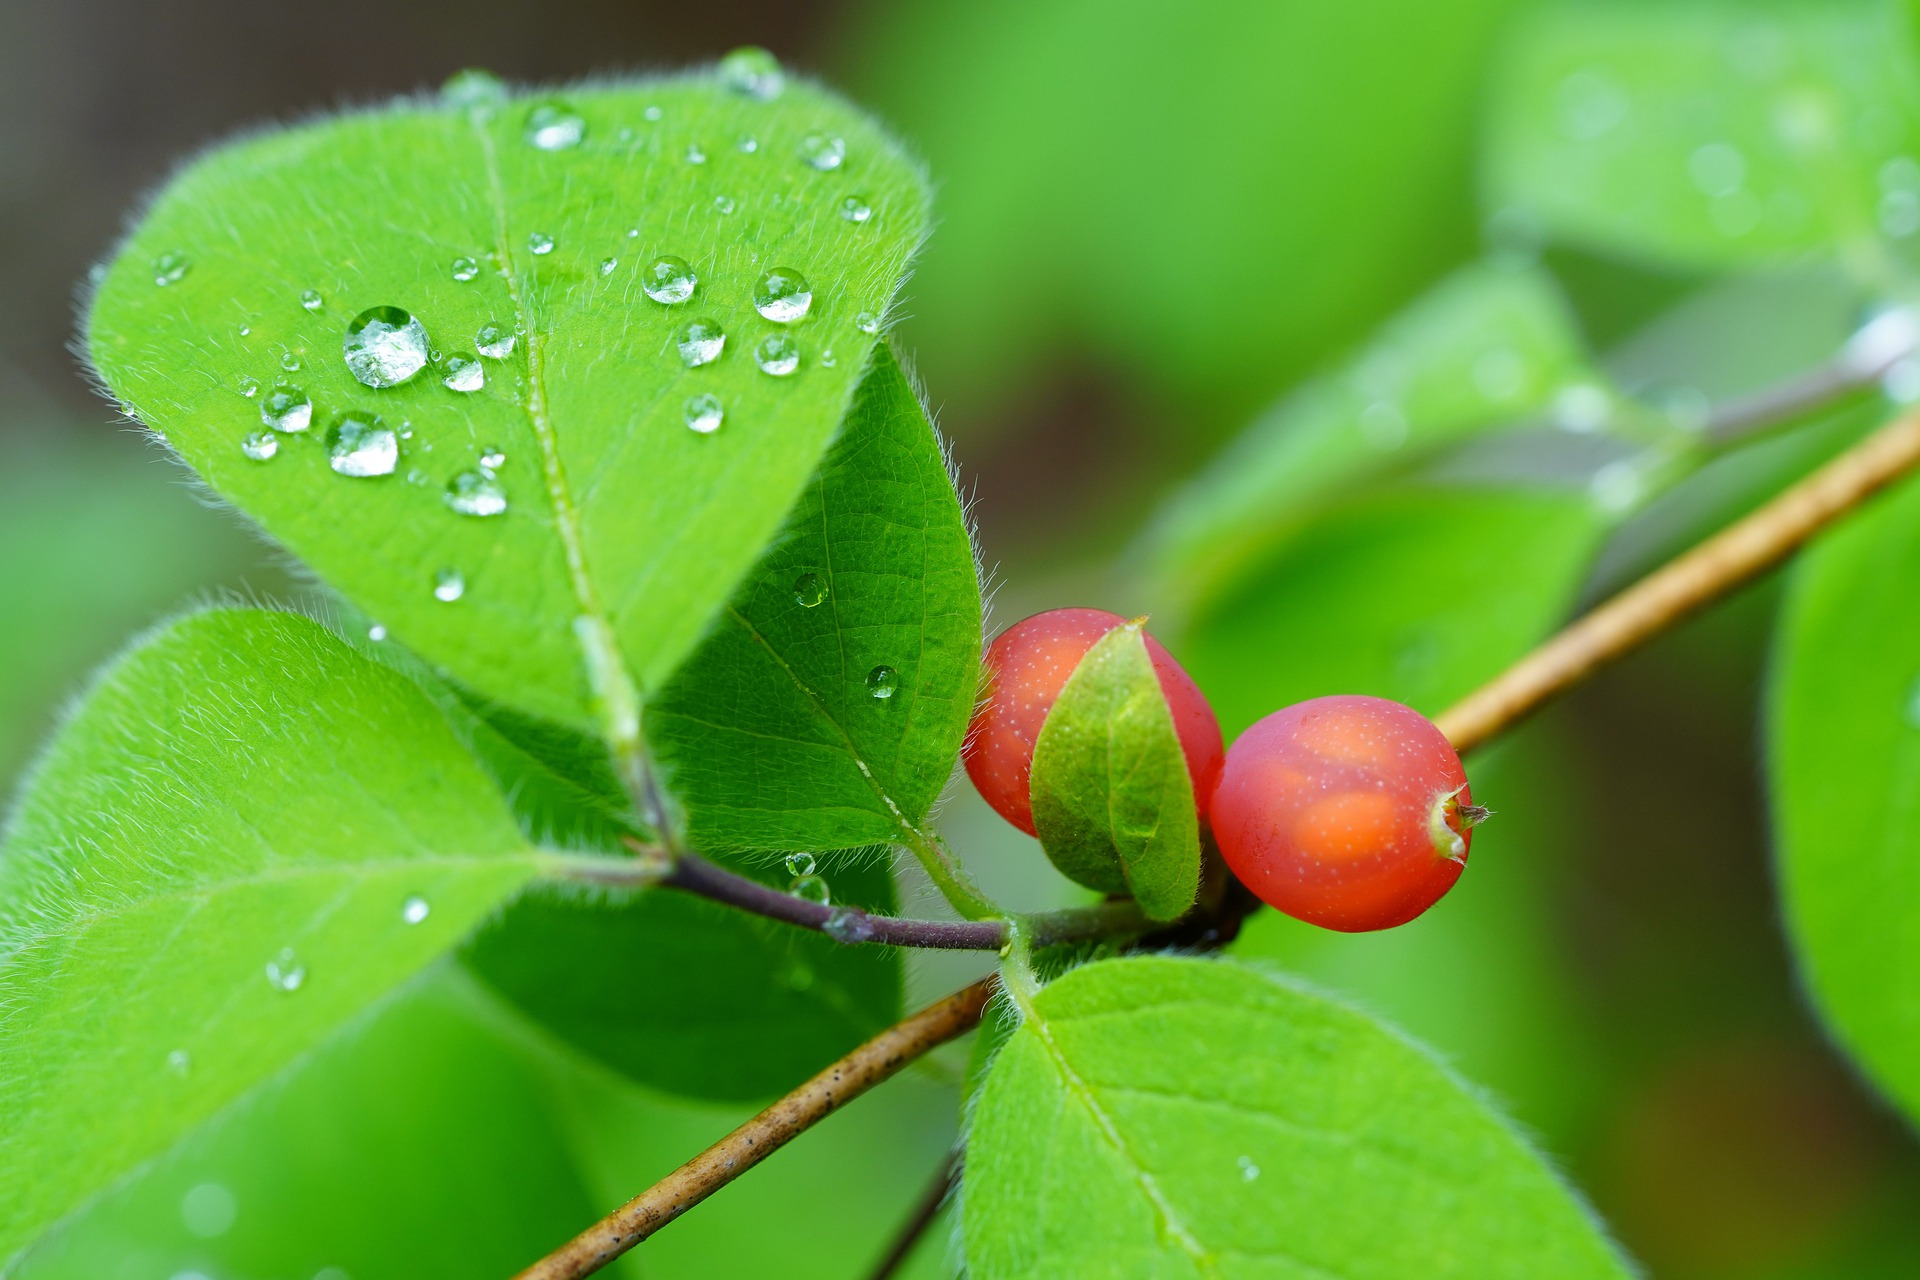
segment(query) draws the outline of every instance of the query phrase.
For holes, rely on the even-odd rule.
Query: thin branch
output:
[[[1906,413],[1732,525],[1693,548],[1581,618],[1437,718],[1438,727],[1463,753],[1488,741],[1592,673],[1776,565],[1820,531],[1920,464],[1920,411]]]
[[[957,1184],[960,1175],[961,1157],[959,1149],[955,1148],[946,1155],[908,1217],[897,1232],[888,1249],[871,1274],[869,1280],[893,1280],[938,1216],[941,1209]]]
[[[764,1159],[831,1112],[894,1075],[916,1059],[974,1028],[997,987],[992,976],[971,984],[881,1033],[795,1089],[660,1182],[518,1275],[514,1280],[573,1280],[595,1272]]]
[[[1857,331],[1834,358],[1791,379],[1716,407],[1702,428],[1702,436],[1718,446],[1743,441],[1852,392],[1876,384],[1899,363],[1914,356],[1920,336],[1913,313],[1902,307],[1882,312]]]

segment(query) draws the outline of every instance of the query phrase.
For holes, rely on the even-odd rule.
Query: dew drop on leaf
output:
[[[468,68],[456,73],[445,81],[441,89],[441,100],[449,106],[466,109],[494,105],[505,101],[509,93],[503,81],[491,72],[477,68]]]
[[[657,122],[663,118],[663,109],[656,105],[649,105],[643,112],[644,118],[650,122]]]
[[[689,367],[696,367],[710,363],[719,358],[724,348],[726,337],[720,326],[710,319],[692,320],[682,327],[675,338],[680,359]]]
[[[430,344],[425,329],[416,318],[401,308],[393,306],[375,306],[362,312],[348,325],[343,342],[343,356],[351,374],[364,385],[375,388],[399,385],[415,377],[428,362]]]
[[[186,255],[177,251],[160,254],[152,264],[153,280],[156,285],[164,287],[177,283],[186,275],[191,266],[191,261]]]
[[[720,215],[731,215],[736,209],[736,203],[733,198],[725,195],[719,195],[714,198],[713,207]]]
[[[844,140],[837,136],[816,133],[807,135],[802,141],[799,151],[802,161],[814,169],[821,171],[832,171],[841,167],[846,157],[846,148]]]
[[[241,450],[246,457],[252,460],[262,462],[270,460],[277,454],[279,447],[279,438],[270,431],[258,430],[248,434],[241,442]]]
[[[867,222],[871,219],[873,212],[872,206],[863,196],[849,195],[840,204],[840,215],[844,220],[858,224]]]
[[[697,144],[689,144],[684,153],[684,157],[687,163],[695,165],[704,164],[707,158],[705,151]]]
[[[338,474],[356,479],[390,475],[397,465],[399,444],[395,431],[376,415],[353,411],[338,419],[328,432],[328,455],[330,468]]]
[[[866,685],[872,697],[883,700],[891,698],[898,689],[899,675],[895,669],[886,665],[878,665],[870,671],[866,679]]]
[[[469,393],[480,390],[485,385],[485,371],[479,357],[463,353],[455,353],[446,358],[443,386],[456,392]]]
[[[743,154],[756,154],[759,149],[759,143],[757,137],[750,135],[741,135],[736,144],[737,150]]]
[[[477,517],[497,516],[505,512],[508,504],[504,489],[490,471],[482,469],[461,472],[450,481],[444,496],[446,504],[457,513]]]
[[[797,878],[812,875],[817,871],[817,861],[811,852],[797,852],[786,855],[785,866],[789,875]]]
[[[818,573],[808,572],[802,574],[795,580],[793,588],[796,602],[804,608],[815,608],[826,600],[828,593],[828,588],[825,580]]]
[[[1248,1156],[1243,1155],[1238,1158],[1237,1163],[1244,1181],[1253,1181],[1260,1177],[1262,1169]]]
[[[530,111],[526,120],[525,138],[535,147],[544,151],[559,151],[577,146],[585,136],[585,120],[565,103],[555,101],[536,104]]]
[[[830,905],[831,899],[830,887],[825,879],[819,875],[809,874],[801,876],[793,881],[790,890],[793,895],[807,901],[821,905]]]
[[[452,278],[458,282],[469,282],[477,278],[479,271],[479,264],[475,258],[468,256],[462,256],[454,259],[451,267]]]
[[[600,273],[603,277],[612,274],[614,270],[618,268],[618,257],[610,256],[601,260],[600,267]]]
[[[260,388],[258,380],[243,373],[236,378],[236,386],[240,394],[250,399],[257,394]]]
[[[731,91],[765,101],[779,97],[785,86],[785,74],[775,55],[762,47],[746,46],[731,51],[718,63],[718,73],[722,84]]]
[[[854,316],[854,327],[860,332],[869,335],[877,334],[880,327],[880,319],[876,313],[869,311],[861,311]]]
[[[837,366],[837,358],[835,352],[831,347],[821,352],[819,359],[821,366],[827,368],[832,368]]]
[[[283,991],[290,992],[298,990],[306,981],[307,969],[291,947],[285,947],[265,965],[265,974],[270,984]]]
[[[670,305],[684,301],[692,295],[697,283],[697,278],[691,266],[684,259],[671,255],[662,255],[649,264],[642,273],[642,287],[647,296],[655,302]]]
[[[497,323],[487,323],[475,332],[475,342],[479,354],[496,360],[505,358],[512,353],[516,344],[516,335],[509,329]]]
[[[177,1075],[184,1077],[190,1073],[192,1065],[190,1053],[184,1049],[174,1049],[167,1054],[166,1061],[168,1068]]]
[[[435,574],[433,592],[434,597],[441,602],[450,603],[460,600],[464,594],[465,588],[464,576],[456,569],[446,568],[440,570]]]
[[[388,636],[388,631],[383,625],[374,624],[367,630],[367,636],[370,641],[377,643],[384,642]]]
[[[812,299],[811,287],[805,277],[792,268],[780,267],[763,274],[756,288],[754,299],[755,307],[763,317],[778,323],[792,323],[804,317],[808,312]]]
[[[498,445],[492,445],[485,448],[478,458],[480,466],[489,470],[496,470],[506,462],[506,452]]]
[[[302,362],[297,353],[287,350],[282,353],[279,360],[281,368],[288,372],[296,372],[302,368]]]
[[[303,308],[310,311],[318,311],[323,305],[323,297],[317,290],[307,289],[300,294],[300,302]]]
[[[208,1182],[196,1185],[186,1192],[181,1201],[180,1214],[183,1225],[194,1235],[210,1239],[224,1235],[232,1228],[237,1217],[238,1205],[233,1192],[221,1183]]]
[[[787,334],[772,334],[760,342],[755,350],[755,362],[762,372],[778,377],[790,376],[797,370],[800,360],[798,344]]]
[[[528,243],[530,251],[537,256],[543,256],[551,253],[554,247],[554,240],[551,235],[541,232],[534,232],[529,234]]]
[[[426,920],[432,910],[429,903],[423,896],[415,895],[407,898],[402,905],[401,916],[403,922],[409,925],[416,925]]]
[[[263,399],[260,406],[262,422],[277,431],[288,433],[305,432],[310,426],[313,408],[311,398],[303,389],[285,382],[276,382]]]
[[[684,404],[684,419],[686,426],[697,433],[711,434],[721,426],[724,418],[724,407],[719,397],[712,393],[701,393],[691,397]]]

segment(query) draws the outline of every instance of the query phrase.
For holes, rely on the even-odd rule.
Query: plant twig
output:
[[[1920,464],[1920,410],[1900,416],[1739,521],[1690,550],[1579,619],[1437,718],[1436,724],[1463,754],[1496,736],[1594,672],[1774,566],[1824,528]]]
[[[939,1212],[956,1185],[960,1174],[961,1158],[960,1150],[956,1147],[946,1155],[908,1217],[896,1233],[887,1251],[870,1275],[869,1280],[893,1280],[938,1216]]]
[[[573,1280],[597,1271],[768,1156],[828,1114],[899,1072],[918,1057],[976,1027],[998,985],[990,976],[956,992],[871,1039],[782,1098],[661,1181],[520,1274],[514,1280]]]

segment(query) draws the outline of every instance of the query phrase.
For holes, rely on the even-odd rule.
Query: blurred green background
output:
[[[91,669],[143,626],[220,593],[282,602],[308,596],[298,570],[217,507],[94,394],[69,351],[77,289],[139,199],[184,155],[239,128],[433,85],[469,64],[521,81],[677,65],[757,42],[878,111],[925,157],[939,190],[939,227],[911,284],[900,339],[952,439],[996,581],[998,625],[1051,605],[1168,603],[1166,635],[1219,701],[1230,732],[1286,697],[1347,690],[1311,635],[1315,593],[1367,587],[1371,549],[1329,521],[1306,552],[1245,579],[1268,611],[1186,602],[1140,537],[1163,501],[1292,388],[1343,363],[1379,326],[1485,250],[1539,249],[1541,217],[1562,230],[1537,257],[1564,291],[1575,343],[1606,352],[1611,383],[1648,393],[1722,396],[1765,384],[1831,352],[1872,290],[1795,242],[1792,221],[1748,261],[1716,261],[1680,228],[1664,247],[1524,201],[1488,157],[1528,89],[1496,68],[1536,6],[1523,0],[1030,0],[710,3],[247,4],[234,1],[3,0],[0,35],[0,775],[15,776]],[[1629,661],[1473,763],[1476,795],[1498,809],[1456,894],[1412,927],[1353,939],[1257,916],[1240,951],[1283,962],[1429,1040],[1518,1116],[1656,1276],[1737,1280],[1920,1275],[1920,1148],[1823,1039],[1801,998],[1771,888],[1758,698],[1779,584],[1765,581]],[[450,965],[364,1028],[96,1209],[33,1259],[30,1275],[166,1280],[459,1274],[540,1249],[691,1154],[745,1112],[660,1097],[578,1060]],[[956,1131],[961,1049],[871,1097],[728,1190],[622,1264],[632,1276],[862,1276]],[[1531,509],[1478,549],[1487,605],[1464,630],[1393,634],[1406,697],[1432,712],[1458,689],[1432,672],[1452,644],[1511,648],[1836,448],[1874,414],[1866,405],[1711,466],[1616,521],[1560,523],[1580,571],[1522,616],[1501,612],[1499,579],[1548,515]],[[1034,849],[964,793],[946,811],[951,837],[996,893],[1034,907],[1068,893]],[[1606,89],[1572,80],[1559,101],[1574,134],[1605,120]],[[1859,47],[1835,45],[1850,93],[1909,98],[1910,82],[1879,86]],[[915,997],[935,995],[979,966],[942,957],[913,963]],[[1806,5],[1747,5],[1791,51]],[[1411,511],[1417,499],[1385,479],[1362,481],[1355,500]],[[940,1227],[915,1256],[913,1275],[953,1274]]]

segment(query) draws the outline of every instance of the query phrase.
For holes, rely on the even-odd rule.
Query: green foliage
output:
[[[762,562],[750,573],[708,637],[648,711],[648,735],[687,811],[691,836],[706,848],[821,850],[899,840],[923,820],[951,773],[974,703],[980,653],[981,605],[971,543],[940,445],[900,367],[882,343],[837,442]]]
[[[921,175],[868,119],[813,87],[795,84],[770,103],[695,76],[571,87],[551,101],[480,93],[478,103],[410,101],[243,141],[207,155],[164,190],[105,275],[89,318],[88,351],[112,390],[226,496],[404,642],[484,696],[567,724],[626,732],[628,685],[655,690],[694,646],[785,516],[843,419],[871,346],[855,318],[884,315],[927,222]],[[342,357],[351,322],[371,307],[401,307],[447,357],[399,385],[363,386]],[[256,462],[241,449],[282,380],[311,398],[311,429],[276,436],[278,457]],[[773,324],[755,310],[762,272],[795,266],[811,281],[812,306],[796,325]],[[328,439],[348,417],[385,424],[357,465],[388,475],[334,474]],[[687,261],[699,278],[690,300],[664,306],[641,293],[651,263],[665,253]],[[695,318],[716,322],[728,336],[717,360],[689,368],[676,351],[681,328]],[[797,340],[799,372],[775,377],[755,368],[758,343]],[[725,423],[711,435],[687,429],[694,396],[716,395]],[[457,513],[446,500],[496,488],[507,508],[492,516]],[[465,394],[441,383],[478,350],[487,385]],[[845,159],[828,170],[801,158],[811,139],[842,139]],[[487,325],[514,344],[500,359],[485,358]],[[864,222],[842,216],[842,201],[857,194],[872,212]],[[435,585],[459,573],[465,594],[446,602]],[[505,453],[492,478],[481,460]]]
[[[1354,1277],[1626,1276],[1629,1271],[1580,1204],[1510,1126],[1425,1051],[1358,1013],[1233,963],[1143,957],[1076,969],[1035,996],[979,1095],[969,1137],[964,1226],[971,1275],[986,1280],[1010,1276],[1241,1276],[1320,1273]]]
[[[1780,879],[1790,929],[1818,1007],[1845,1046],[1909,1115],[1920,1115],[1920,1026],[1913,999],[1920,972],[1920,833],[1913,816],[1920,799],[1920,706],[1915,697],[1920,665],[1912,639],[1920,622],[1920,487],[1911,482],[1823,540],[1797,568],[1782,619],[1771,692],[1770,757],[1780,848]]]
[[[1722,268],[1812,252],[1837,256],[1863,275],[1885,277],[1887,239],[1902,240],[1920,230],[1920,171],[1910,154],[1920,143],[1920,78],[1914,69],[1910,15],[1901,0],[1824,0],[1820,4],[1582,4],[1562,2],[1543,6],[1521,25],[1495,85],[1485,165],[1488,199],[1511,222],[1598,250],[1675,265]]]
[[[1081,884],[1112,893],[1131,893],[1151,919],[1173,920],[1192,906],[1198,889],[1201,853],[1194,790],[1171,712],[1146,648],[1143,619],[1110,630],[1086,653],[1061,690],[1036,741],[1031,777],[1033,816],[1043,849],[1062,873]]]
[[[102,679],[41,762],[0,847],[0,1056],[0,1257],[11,1257],[41,1229],[306,1052],[443,951],[519,889],[539,866],[491,784],[410,681],[363,658],[302,617],[228,610],[189,617],[140,644]]]

